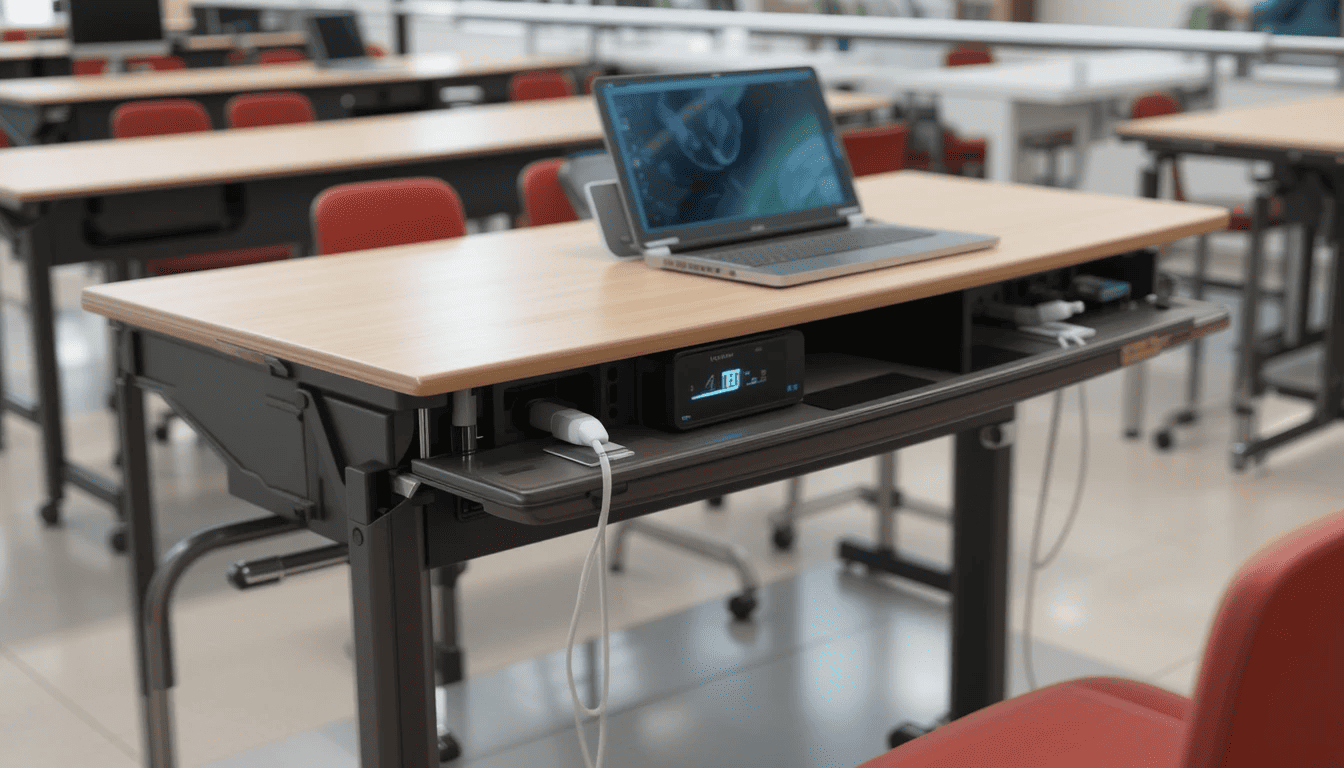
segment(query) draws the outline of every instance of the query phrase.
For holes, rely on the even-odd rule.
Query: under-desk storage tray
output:
[[[1068,349],[1012,330],[977,325],[971,329],[973,371],[957,375],[844,355],[809,356],[804,403],[684,433],[671,433],[644,427],[612,427],[611,439],[634,450],[634,456],[614,461],[613,511],[626,517],[739,490],[874,455],[959,430],[998,408],[1146,359],[1161,350],[1227,326],[1227,311],[1207,303],[1177,300],[1166,309],[1146,305],[1076,318],[1075,322],[1098,330],[1088,346]],[[412,472],[427,484],[483,505],[489,514],[524,523],[545,524],[597,513],[601,482],[599,470],[543,452],[553,439],[530,440],[465,456],[443,456],[413,461]]]

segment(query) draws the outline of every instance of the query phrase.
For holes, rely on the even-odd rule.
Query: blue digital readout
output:
[[[738,390],[742,384],[742,369],[738,368],[724,371],[716,376],[711,376],[707,385],[709,389],[699,394],[692,396],[691,400],[698,400]]]

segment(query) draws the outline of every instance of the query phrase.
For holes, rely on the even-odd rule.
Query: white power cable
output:
[[[607,566],[606,531],[609,517],[612,491],[612,474],[610,462],[601,440],[593,440],[591,446],[599,458],[602,474],[602,501],[595,537],[582,567],[578,596],[568,632],[566,655],[566,672],[572,702],[575,724],[586,768],[603,768],[607,739],[606,731],[610,676],[609,620],[606,592]],[[578,625],[590,575],[594,564],[598,569],[599,608],[602,638],[602,654],[601,667],[602,689],[597,707],[587,707],[578,695],[573,668],[573,653]],[[583,728],[582,719],[584,715],[598,717],[598,735],[595,761],[591,755]],[[597,670],[589,670],[591,676]]]
[[[1034,668],[1032,626],[1036,586],[1039,573],[1051,564],[1058,555],[1071,530],[1080,509],[1087,478],[1089,438],[1085,385],[1081,382],[1077,386],[1080,411],[1080,442],[1078,475],[1068,515],[1059,535],[1044,558],[1039,555],[1064,395],[1064,389],[1057,390],[1053,397],[1050,427],[1047,442],[1041,486],[1033,529],[1026,589],[1022,649],[1024,667],[1028,686],[1034,691],[1038,686]],[[1058,338],[1061,347],[1068,348],[1071,342],[1077,346],[1085,346],[1085,340],[1079,334],[1061,334]]]

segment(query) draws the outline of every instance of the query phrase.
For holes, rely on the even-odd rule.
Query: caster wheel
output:
[[[894,749],[900,746],[928,733],[930,729],[911,723],[904,723],[888,734],[888,742],[889,748]]]
[[[777,551],[788,551],[792,550],[795,538],[795,531],[791,526],[775,527],[772,532],[772,542]]]
[[[709,508],[713,510],[717,510],[722,509],[725,505],[725,501],[723,497],[712,497],[706,501]]]
[[[110,549],[119,554],[126,552],[128,546],[127,535],[124,528],[119,527],[110,533],[108,541]]]
[[[450,734],[439,735],[437,742],[440,762],[447,762],[455,760],[461,756],[461,748],[455,738]]]
[[[1154,444],[1157,449],[1161,451],[1170,451],[1174,446],[1174,437],[1170,429],[1163,429],[1154,434]]]
[[[169,436],[169,429],[167,424],[163,424],[155,427],[153,434],[156,441],[160,443],[167,443]]]
[[[59,502],[50,502],[42,505],[39,509],[39,516],[47,527],[55,527],[60,525],[61,521],[61,510]]]
[[[614,561],[609,564],[609,568],[610,572],[615,573],[622,573],[624,570],[623,562]]]
[[[757,600],[755,595],[737,595],[729,599],[727,605],[735,620],[744,621],[748,620],[757,606]]]

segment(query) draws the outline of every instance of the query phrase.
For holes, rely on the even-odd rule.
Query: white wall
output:
[[[1037,20],[1042,22],[1170,28],[1183,26],[1194,0],[1037,0]]]

